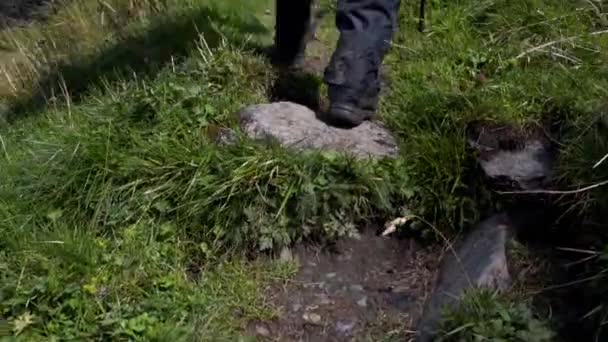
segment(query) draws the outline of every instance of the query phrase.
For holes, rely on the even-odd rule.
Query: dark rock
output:
[[[420,334],[418,341],[423,342],[432,341],[441,321],[441,315],[444,309],[456,305],[461,297],[471,288],[487,288],[501,290],[508,289],[512,283],[508,268],[506,249],[514,230],[512,222],[506,214],[494,216],[478,225],[474,231],[451,251],[448,251],[442,263],[436,287],[426,304],[423,315],[418,327]]]
[[[484,173],[491,181],[493,187],[498,187],[504,190],[530,190],[545,187],[550,184],[553,174],[553,168],[556,157],[556,151],[551,141],[541,129],[525,129],[481,123],[477,123],[470,126],[468,144],[479,152],[479,162]]]
[[[327,150],[346,153],[361,157],[394,157],[398,155],[398,148],[395,140],[389,131],[377,122],[366,122],[356,128],[348,129],[343,129],[330,126],[317,118],[315,112],[303,106],[288,102],[275,103],[249,106],[240,111],[239,115],[242,129],[250,138],[266,140],[275,140],[284,146],[298,151],[307,150]]]
[[[513,151],[498,151],[486,160],[481,160],[481,165],[486,175],[493,179],[498,179],[502,178],[512,181],[520,188],[526,190],[536,189],[548,184],[553,174],[553,158],[549,152],[546,145],[537,140],[526,142],[524,149]]]

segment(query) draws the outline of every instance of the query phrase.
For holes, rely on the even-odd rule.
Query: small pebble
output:
[[[269,337],[270,335],[270,331],[266,328],[262,326],[258,325],[256,327],[256,333],[261,336],[265,337]]]
[[[357,301],[357,305],[359,305],[361,307],[367,307],[367,297],[365,297],[361,298],[361,299]]]
[[[306,322],[313,324],[319,324],[321,321],[321,317],[319,314],[313,313],[304,313],[302,317]]]
[[[329,273],[325,275],[327,276],[326,277],[330,279],[335,277],[336,275],[336,273]]]
[[[350,288],[352,291],[356,291],[360,292],[364,290],[364,287],[362,285],[354,284],[356,285],[351,285]]]
[[[397,286],[393,288],[392,287],[392,292],[397,293],[406,293],[412,290],[407,286],[403,286],[403,285],[401,286]]]
[[[352,258],[350,254],[346,254],[348,255],[342,255],[338,256],[338,260],[341,261],[350,261]]]
[[[302,306],[301,304],[293,304],[292,306],[292,310],[295,312],[297,312],[301,310]]]
[[[308,289],[309,288],[318,288],[322,289],[325,288],[326,285],[325,282],[319,282],[317,283],[311,283],[303,284],[303,287]]]
[[[356,323],[353,321],[338,321],[336,325],[336,332],[343,335],[351,335],[355,326]]]
[[[310,305],[306,307],[306,311],[310,312],[318,309],[319,307],[319,305],[315,304],[311,305]]]
[[[324,296],[320,296],[319,303],[321,305],[328,305],[333,303],[327,296],[323,295]]]

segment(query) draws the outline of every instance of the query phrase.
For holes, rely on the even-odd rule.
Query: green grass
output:
[[[121,0],[100,2],[87,0],[77,0],[71,2],[63,11],[53,17],[44,25],[2,33],[3,44],[7,49],[19,52],[22,57],[16,66],[4,66],[4,88],[1,93],[9,93],[15,101],[11,112],[29,113],[43,109],[46,104],[56,102],[66,97],[76,100],[102,80],[108,83],[132,77],[136,74],[151,74],[157,72],[167,64],[178,64],[195,50],[200,38],[204,37],[204,47],[214,48],[224,41],[239,42],[243,45],[249,43],[249,37],[263,33],[267,30],[254,14],[263,8],[245,4],[229,6],[217,1],[179,1],[171,0],[127,1]]]
[[[392,93],[384,100],[383,117],[401,137],[404,154],[414,171],[412,175],[415,184],[422,188],[421,208],[438,221],[448,226],[441,229],[461,228],[475,219],[475,204],[478,195],[470,192],[477,182],[469,178],[475,165],[466,147],[465,132],[467,124],[474,120],[485,120],[496,123],[529,125],[540,124],[547,118],[565,121],[565,134],[564,169],[575,159],[589,167],[589,159],[581,160],[580,150],[588,148],[578,143],[578,136],[585,125],[593,125],[605,100],[608,87],[605,64],[608,35],[590,36],[586,33],[601,29],[600,19],[589,5],[582,1],[561,2],[551,1],[458,1],[449,3],[435,2],[432,11],[432,31],[426,35],[415,32],[413,22],[416,15],[411,1],[404,8],[401,30],[388,64],[392,71]],[[572,63],[545,50],[528,53],[523,58],[517,58],[520,54],[544,43],[568,38],[577,37],[555,46],[559,54],[580,62]],[[566,182],[578,184],[590,180],[575,176]],[[593,148],[595,162],[603,155],[600,148]],[[605,178],[606,174],[595,173],[596,178]]]
[[[3,251],[0,255],[0,268],[2,272],[2,284],[0,288],[1,316],[13,322],[13,331],[19,340],[30,341],[68,340],[144,340],[148,341],[187,340],[233,340],[241,334],[239,327],[244,326],[248,320],[272,317],[272,312],[266,307],[258,290],[271,279],[285,277],[292,272],[289,267],[279,265],[248,263],[237,261],[217,261],[211,269],[204,264],[194,264],[187,253],[189,241],[180,240],[175,233],[175,227],[168,225],[158,226],[151,222],[141,222],[125,228],[111,236],[94,234],[86,230],[63,224],[60,217],[51,215],[48,223],[37,225],[35,230],[25,227],[18,231],[2,233]]]
[[[133,2],[76,0],[46,22],[2,33],[1,46],[9,57],[18,54],[17,63],[1,64],[4,115],[0,116],[0,293],[0,319],[9,320],[22,340],[76,339],[205,340],[234,340],[248,319],[270,317],[260,291],[268,282],[288,277],[292,268],[250,258],[305,239],[331,240],[356,233],[357,223],[383,220],[403,214],[406,205],[448,235],[469,227],[488,200],[475,175],[475,160],[466,146],[465,129],[471,120],[487,120],[500,123],[538,124],[548,117],[562,120],[564,151],[560,172],[564,186],[576,186],[606,179],[608,163],[590,169],[606,152],[605,128],[599,124],[608,86],[608,35],[587,33],[605,30],[606,9],[585,1],[563,2],[544,0],[432,2],[432,21],[429,33],[416,32],[415,1],[404,1],[400,31],[386,63],[391,89],[383,99],[379,115],[397,134],[403,153],[395,161],[357,161],[345,156],[321,152],[298,156],[277,146],[263,147],[241,136],[234,147],[214,143],[221,128],[238,126],[234,113],[246,104],[266,102],[277,76],[260,50],[271,42],[272,0],[237,3],[207,0]],[[596,206],[607,192],[601,189],[577,197],[572,205]],[[335,37],[329,16],[319,35],[329,46]],[[412,227],[432,236],[435,232],[419,222]],[[554,41],[544,50],[532,51],[532,47]]]

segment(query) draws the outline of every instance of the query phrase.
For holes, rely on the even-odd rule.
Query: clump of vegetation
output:
[[[11,53],[2,53],[0,61],[0,94],[12,101],[12,111],[29,112],[43,108],[47,104],[63,105],[68,97],[74,100],[101,83],[109,84],[139,75],[157,72],[168,64],[175,65],[196,52],[197,43],[204,38],[206,47],[214,47],[226,40],[236,43],[246,44],[252,36],[269,32],[254,14],[263,12],[266,4],[262,1],[241,4],[237,6],[214,0],[126,0],[95,1],[91,0],[66,0],[55,15],[48,17],[45,22],[22,28],[7,29],[0,32],[0,49]]]
[[[552,341],[555,336],[554,332],[550,329],[548,323],[535,316],[531,308],[523,302],[515,302],[510,298],[485,290],[476,290],[467,294],[458,307],[447,311],[442,322],[442,332],[439,337],[438,341],[446,342],[485,341],[500,341],[545,342]]]
[[[208,62],[191,61],[186,68],[168,69],[152,81],[122,83],[123,89],[105,89],[103,95],[91,95],[95,100],[86,105],[58,110],[37,135],[36,140],[44,138],[50,148],[32,149],[28,129],[5,141],[10,162],[3,175],[5,193],[29,205],[42,201],[49,211],[60,210],[77,222],[86,222],[97,231],[103,232],[148,218],[177,225],[180,231],[217,251],[240,250],[267,250],[283,247],[310,235],[333,238],[355,233],[354,223],[382,215],[398,214],[401,206],[413,193],[404,163],[400,161],[359,161],[331,153],[314,153],[298,156],[279,148],[267,148],[244,139],[234,146],[216,144],[215,131],[234,122],[234,112],[242,106],[262,100],[263,66],[257,58],[245,56],[227,47],[211,51],[204,57]],[[258,83],[260,91],[252,92],[240,85]],[[46,215],[39,205],[36,212]]]
[[[582,143],[581,136],[593,122],[598,121],[598,112],[605,104],[607,79],[604,75],[608,36],[605,32],[605,7],[584,1],[560,2],[547,0],[525,1],[460,1],[454,2],[436,1],[432,3],[430,25],[426,34],[415,32],[417,14],[416,1],[407,1],[402,10],[401,28],[387,63],[391,71],[391,91],[383,100],[382,116],[401,138],[404,157],[412,168],[411,176],[419,191],[417,209],[444,231],[465,229],[477,220],[480,207],[486,206],[484,193],[479,193],[479,174],[466,144],[466,128],[470,122],[478,120],[507,125],[542,126],[547,119],[562,122],[564,138],[564,166],[573,165],[580,170],[587,170],[607,152],[597,145]],[[592,179],[575,176],[562,183],[564,187],[588,184]],[[584,155],[590,154],[595,161],[590,165]],[[597,173],[595,179],[606,179]]]
[[[202,336],[215,340],[233,340],[240,335],[239,327],[253,319],[264,319],[272,317],[272,312],[264,306],[259,290],[271,278],[279,279],[290,276],[293,271],[289,265],[244,263],[240,261],[218,262],[211,270],[203,264],[196,264],[188,253],[190,241],[181,240],[174,225],[161,225],[148,221],[142,221],[110,234],[97,234],[86,227],[67,224],[59,213],[51,213],[45,223],[26,223],[20,230],[8,229],[5,223],[0,224],[1,249],[0,254],[0,319],[9,321],[12,335],[23,341],[64,340],[132,340],[161,341],[172,340],[183,341]]]

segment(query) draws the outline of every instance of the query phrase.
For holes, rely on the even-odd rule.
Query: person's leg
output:
[[[312,0],[276,0],[276,14],[275,37],[275,52],[276,62],[287,65],[293,65],[303,58],[306,46],[306,38],[311,20]]]
[[[331,119],[343,124],[355,126],[372,117],[376,109],[380,89],[379,70],[390,43],[393,33],[396,28],[400,0],[338,0],[338,9],[335,23],[340,31],[340,37],[335,51],[325,74],[325,80],[328,85],[330,104],[329,115]]]

